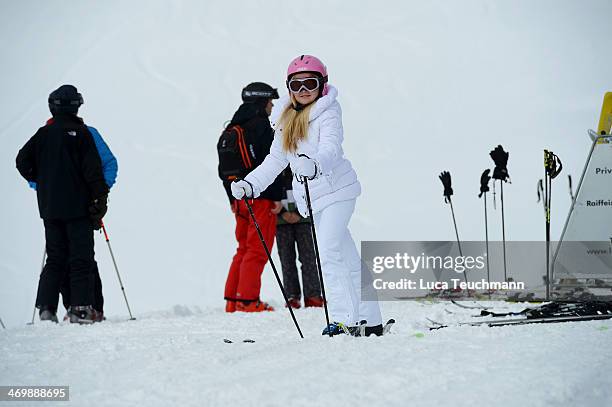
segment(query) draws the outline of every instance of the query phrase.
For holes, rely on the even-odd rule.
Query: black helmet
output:
[[[84,103],[82,96],[73,85],[62,85],[50,94],[48,100],[50,110],[52,114],[61,113],[59,112],[77,114],[79,107]]]
[[[243,102],[248,103],[253,103],[262,100],[274,99],[278,99],[279,97],[277,89],[273,88],[269,85],[265,83],[261,82],[253,82],[248,85],[243,89],[241,94]]]

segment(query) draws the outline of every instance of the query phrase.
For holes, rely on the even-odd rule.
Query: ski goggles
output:
[[[67,100],[66,99],[49,97],[48,99],[48,103],[51,104],[58,106],[69,106],[73,105],[75,106],[79,106],[79,107],[84,104],[84,102],[81,94],[77,92],[76,97],[75,97],[71,99]]]
[[[310,92],[318,89],[321,83],[319,78],[315,77],[311,77],[309,78],[299,78],[301,79],[296,78],[289,81],[287,85],[289,89],[292,93],[299,93],[303,89]]]

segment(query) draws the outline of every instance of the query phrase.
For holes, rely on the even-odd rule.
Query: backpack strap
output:
[[[235,125],[233,127],[237,134],[238,135],[237,142],[245,168],[249,169],[253,167],[248,149],[246,145],[244,134],[244,130],[241,126]]]

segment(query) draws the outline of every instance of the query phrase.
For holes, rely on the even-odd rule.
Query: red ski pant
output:
[[[235,235],[238,243],[238,247],[232,261],[226,283],[224,296],[226,300],[235,300],[250,301],[259,299],[261,284],[261,276],[268,258],[244,200],[234,202],[236,225]],[[250,202],[256,219],[259,225],[268,248],[271,252],[274,241],[277,217],[271,211],[274,206],[274,201],[263,199],[257,199]]]

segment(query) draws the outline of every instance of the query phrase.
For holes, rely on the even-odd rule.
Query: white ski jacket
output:
[[[275,130],[275,136],[268,155],[261,164],[244,178],[254,186],[257,193],[266,189],[289,163],[293,171],[294,164],[300,154],[304,154],[316,161],[318,172],[315,179],[308,181],[313,213],[316,213],[333,203],[346,200],[354,199],[361,194],[361,186],[349,160],[344,157],[342,146],[343,137],[342,114],[340,105],[336,100],[338,93],[336,88],[328,85],[328,94],[317,100],[310,111],[308,136],[300,142],[295,153],[290,153],[283,150],[282,143],[282,128],[277,127],[277,123],[283,110],[290,102],[288,95],[282,97],[274,107],[270,119],[272,126]],[[301,215],[307,217],[308,212],[304,185],[294,177],[292,184],[294,197],[299,211]]]

